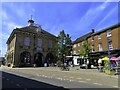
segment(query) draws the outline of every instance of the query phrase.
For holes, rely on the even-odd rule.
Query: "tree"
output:
[[[91,50],[89,47],[90,46],[90,42],[89,44],[88,41],[85,39],[82,43],[82,49],[80,51],[80,56],[84,56],[84,57],[88,56],[88,55]]]
[[[71,46],[70,45],[72,41],[71,42],[71,38],[69,34],[65,34],[64,30],[62,30],[58,36],[57,42],[55,46],[53,47],[52,51],[56,57],[56,60],[57,58],[59,62],[61,61],[62,62],[64,63],[64,58],[66,55],[70,55],[71,53]],[[59,61],[59,60],[60,60],[60,61]]]
[[[89,42],[85,39],[82,43],[82,49],[80,51],[80,56],[84,57],[84,63],[88,64],[87,65],[86,68],[91,68],[91,65],[89,60],[86,58],[90,57],[88,56],[90,51],[91,51],[90,47],[89,49],[90,43],[87,43]]]
[[[65,53],[66,56],[70,56],[71,54],[72,47],[71,46],[72,41],[70,36],[71,35],[67,34],[65,40],[65,46],[66,44]]]

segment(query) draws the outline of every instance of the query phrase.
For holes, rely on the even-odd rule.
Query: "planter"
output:
[[[105,70],[105,73],[109,75],[114,75],[115,73],[115,71],[113,70]]]

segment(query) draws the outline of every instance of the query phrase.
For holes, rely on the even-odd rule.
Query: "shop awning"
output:
[[[105,57],[100,60],[106,61],[110,59],[107,57]]]
[[[120,60],[120,57],[116,58],[118,57],[111,57],[110,60],[116,61]]]

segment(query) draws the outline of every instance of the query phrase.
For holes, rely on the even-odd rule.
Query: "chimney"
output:
[[[96,32],[95,31],[93,27],[92,29],[92,33]]]

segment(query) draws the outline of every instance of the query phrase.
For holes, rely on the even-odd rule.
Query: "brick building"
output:
[[[91,50],[90,55],[93,56],[97,56],[97,57],[99,56],[101,58],[106,56],[110,57],[115,56],[120,56],[120,40],[119,42],[120,38],[120,23],[115,25],[114,25],[99,31],[92,34],[90,38],[88,38],[88,42],[91,44],[91,48],[90,46]]]
[[[11,34],[6,43],[7,43],[7,48],[6,59],[6,63],[7,65],[16,67],[21,66],[33,66],[31,65],[36,64],[38,66],[43,66],[45,62],[50,64],[54,63],[54,56],[51,51],[52,48],[56,42],[56,36],[53,35],[42,29],[40,25],[35,25],[33,20],[32,19],[28,21],[28,26],[20,28],[17,28],[13,30]]]
[[[93,58],[93,60],[107,56],[110,57],[115,56],[117,56],[115,57],[120,56],[120,23],[119,23],[101,30],[96,32],[95,33],[93,28],[91,33],[90,31],[88,34],[87,34],[83,36],[76,39],[73,44],[73,55],[79,55],[80,49],[81,51],[83,41],[86,40],[87,40],[89,44],[90,44],[89,49],[91,49],[90,54],[89,52],[89,56]]]

